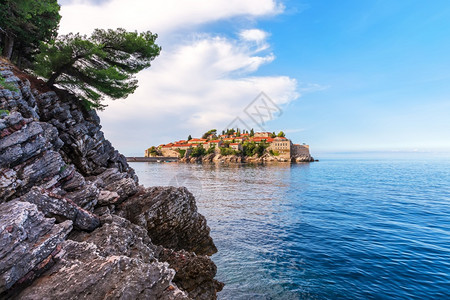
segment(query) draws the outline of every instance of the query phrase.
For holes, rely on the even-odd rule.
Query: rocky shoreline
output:
[[[260,157],[256,155],[252,157],[248,157],[235,155],[228,155],[226,156],[212,153],[201,157],[193,157],[181,158],[178,162],[187,163],[248,163],[253,164],[276,163],[280,162],[287,163],[299,163],[312,162],[316,161],[313,157],[309,155],[299,156],[294,157],[290,159],[282,158],[266,153]]]
[[[224,285],[215,279],[216,267],[209,256],[217,251],[204,217],[198,213],[193,195],[186,188],[164,187],[143,188],[123,156],[104,138],[97,113],[85,109],[69,94],[60,90],[52,91],[44,89],[39,81],[24,74],[8,63],[0,60],[0,75],[17,87],[17,92],[0,88],[0,238],[2,246],[0,250],[0,298],[29,299],[215,299]]]

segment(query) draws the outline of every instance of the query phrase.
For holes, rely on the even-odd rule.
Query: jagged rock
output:
[[[28,288],[19,295],[19,299],[106,299],[188,299],[187,294],[180,290],[172,282],[175,272],[164,263],[158,262],[154,256],[154,248],[144,230],[126,220],[116,216],[109,215],[103,221],[103,225],[90,234],[79,232],[71,235],[72,240],[65,241],[58,257],[59,262],[37,280]]]
[[[104,205],[115,204],[119,201],[120,197],[118,193],[105,190],[102,190],[99,195],[98,197],[98,201],[99,205]]]
[[[224,156],[220,154],[216,154],[218,155],[215,155],[212,161],[216,163],[239,163],[243,162],[241,156],[232,155]]]
[[[39,268],[34,269],[45,260],[49,258],[57,247],[66,237],[72,228],[72,221],[67,221],[59,224],[55,224],[55,219],[45,218],[43,214],[37,210],[36,205],[30,203],[17,201],[11,201],[0,205],[0,242],[2,246],[0,250],[0,294],[0,298],[5,295],[4,293],[20,280],[23,282],[30,278],[34,275],[29,272],[33,271],[37,272]]]
[[[171,187],[153,187],[145,190],[121,204],[117,208],[117,214],[128,219],[135,224],[146,228],[150,237],[155,244],[176,250],[185,250],[194,252],[200,255],[211,255],[218,252],[209,234],[210,230],[206,223],[206,219],[202,215],[197,212],[194,196],[184,187],[179,188]]]
[[[217,299],[216,293],[222,290],[224,284],[214,279],[217,271],[217,268],[213,262],[206,256],[197,256],[195,253],[191,253],[183,250],[177,251],[163,248],[158,252],[157,256],[159,260],[169,263],[170,267],[174,269],[176,273],[174,280],[178,287],[187,292],[190,298],[202,300]]]
[[[121,255],[103,256],[95,244],[87,242],[81,243],[69,240],[63,243],[62,249],[58,257],[59,262],[38,279],[34,281],[32,285],[19,294],[17,299],[124,299],[187,299],[186,294],[170,283],[175,273],[165,263],[156,262],[149,264],[140,260]]]
[[[115,192],[119,195],[119,199],[111,198],[112,202],[105,203],[105,199],[103,199],[103,204],[114,204],[119,203],[130,196],[134,195],[138,191],[138,187],[136,183],[132,178],[128,177],[127,173],[120,172],[116,167],[108,169],[97,177],[98,185],[109,191]]]
[[[309,155],[300,155],[302,156],[297,156],[293,158],[293,161],[296,162],[313,162],[314,160],[314,158]]]
[[[59,220],[71,220],[76,228],[83,230],[92,231],[100,225],[100,221],[98,217],[78,206],[71,200],[35,187],[25,195],[21,197],[21,201],[33,203],[48,217],[54,217]]]
[[[215,153],[211,153],[206,155],[202,158],[202,162],[213,162],[214,157],[216,156]]]

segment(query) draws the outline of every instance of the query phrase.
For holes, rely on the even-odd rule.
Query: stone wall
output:
[[[292,149],[292,155],[295,156],[299,156],[303,155],[308,156],[310,155],[309,145],[300,145],[294,144],[291,149]]]

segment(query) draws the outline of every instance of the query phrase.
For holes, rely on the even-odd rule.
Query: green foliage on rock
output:
[[[2,41],[3,55],[9,59],[14,55],[18,62],[23,57],[30,59],[32,55],[39,46],[39,42],[48,41],[56,37],[59,22],[61,18],[59,13],[60,7],[56,0],[2,0],[0,3],[0,38]]]
[[[156,147],[154,146],[151,147],[147,150],[150,155],[153,156],[159,156],[160,154],[160,153]]]
[[[260,157],[264,154],[265,150],[269,147],[269,144],[267,143],[258,143],[258,144],[254,142],[245,142],[243,146],[243,154],[246,156],[253,156],[256,154]]]
[[[0,78],[0,89],[6,89],[12,91],[17,92],[19,91],[17,87],[14,84],[6,82],[5,78],[1,77]]]
[[[215,147],[210,147],[206,152],[206,154],[210,154],[215,153]]]
[[[184,158],[186,153],[186,150],[184,149],[178,149],[179,155],[180,153],[180,158]]]
[[[136,90],[138,83],[134,76],[138,72],[149,67],[152,60],[159,55],[161,49],[155,42],[157,35],[150,32],[128,32],[124,29],[110,30],[96,29],[90,37],[78,34],[71,34],[60,36],[55,40],[48,43],[41,43],[40,54],[36,56],[35,73],[49,80],[47,84],[51,86],[57,85],[69,91],[94,108],[102,108],[106,105],[101,104],[105,97],[113,99],[125,98]]]
[[[2,118],[6,117],[10,114],[9,110],[0,110],[0,118]]]
[[[202,156],[206,154],[206,150],[201,145],[197,147],[195,147],[193,148],[191,153],[190,156],[194,157],[198,157]]]
[[[220,154],[224,156],[235,155],[236,155],[239,153],[233,149],[225,147],[220,147]]]
[[[268,152],[273,156],[278,156],[281,154],[277,151],[271,150]]]
[[[277,136],[280,137],[285,137],[285,133],[282,131],[280,131]]]

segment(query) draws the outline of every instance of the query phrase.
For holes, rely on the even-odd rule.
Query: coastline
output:
[[[251,157],[232,155],[223,156],[219,154],[210,154],[205,156],[181,158],[175,157],[126,157],[127,162],[153,162],[157,163],[162,162],[193,163],[242,163],[254,164],[275,163],[301,163],[318,162],[319,160],[315,159],[311,156],[302,156],[294,157],[290,159],[280,158],[272,155],[266,154],[260,157],[257,156]]]

